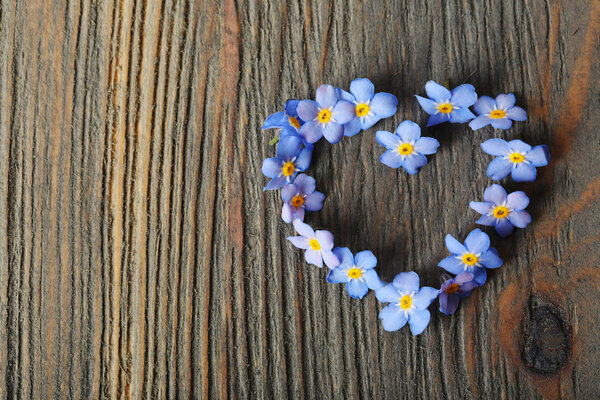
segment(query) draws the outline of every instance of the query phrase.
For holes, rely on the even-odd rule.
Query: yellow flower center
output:
[[[299,129],[301,126],[297,118],[293,117],[289,117],[288,120],[289,122],[294,128]]]
[[[494,110],[490,113],[490,117],[494,119],[498,119],[503,118],[505,117],[506,113],[504,110]]]
[[[518,153],[512,153],[510,156],[510,161],[514,163],[520,163],[524,161],[525,159],[525,158],[522,154]]]
[[[448,103],[443,103],[438,106],[439,113],[440,112],[446,114],[450,113],[453,111],[453,107],[452,104]]]
[[[405,156],[411,154],[413,151],[413,147],[411,144],[407,143],[404,143],[399,146],[398,151],[400,154]]]
[[[331,111],[328,109],[321,109],[318,115],[318,120],[322,123],[328,123],[331,118]]]
[[[320,244],[319,243],[316,239],[311,239],[309,242],[309,246],[314,250],[320,250],[321,248]]]
[[[287,162],[286,162],[282,168],[282,172],[284,176],[289,176],[293,174],[295,170],[295,167],[293,162],[289,161]]]
[[[459,289],[459,285],[457,283],[453,283],[447,287],[445,291],[449,294],[453,294],[454,293]]]
[[[292,206],[297,207],[299,207],[303,205],[304,203],[304,197],[300,195],[297,195],[293,197],[291,201]]]
[[[468,254],[464,254],[462,258],[463,263],[464,263],[470,266],[474,265],[477,263],[478,259],[474,254],[466,253]]]
[[[363,274],[361,270],[361,269],[354,267],[348,270],[348,276],[353,279],[355,279],[360,278]]]
[[[403,309],[408,309],[411,307],[412,303],[412,297],[408,295],[404,295],[400,300],[400,307]]]
[[[362,103],[357,105],[356,105],[355,109],[356,115],[360,117],[364,116],[368,114],[370,109],[369,105]]]
[[[503,206],[497,206],[493,211],[493,213],[494,217],[500,219],[504,218],[508,216],[509,212],[508,208]]]

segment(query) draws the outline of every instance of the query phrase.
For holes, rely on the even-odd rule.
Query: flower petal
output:
[[[287,223],[291,223],[293,221],[294,207],[286,203],[284,203],[282,207],[282,217],[283,221]],[[302,218],[298,218],[301,219],[302,221]]]
[[[449,121],[453,123],[465,123],[477,117],[476,116],[476,115],[471,112],[468,108],[463,108],[452,111],[449,115]]]
[[[296,191],[292,196],[298,193],[305,195],[308,195],[314,192],[316,187],[316,183],[314,178],[305,174],[300,174],[294,179],[294,184]],[[291,200],[291,196],[289,197]],[[283,190],[282,195],[283,197]]]
[[[495,139],[490,139],[486,141],[481,144],[481,149],[488,154],[495,156],[504,156],[508,155],[512,152],[509,143],[502,139],[494,138]]]
[[[501,118],[497,119],[491,119],[491,124],[494,128],[499,129],[505,129],[503,130],[509,129],[512,125],[512,120],[511,120],[507,118]]]
[[[264,191],[269,190],[274,190],[282,188],[288,181],[286,177],[284,176],[279,176],[274,178],[265,186]]]
[[[451,90],[451,100],[452,104],[465,108],[470,106],[474,104],[477,99],[477,95],[474,86],[470,84],[463,84]]]
[[[402,157],[398,152],[391,150],[389,150],[380,156],[380,162],[392,168],[398,168],[402,165],[403,161],[402,162]]]
[[[438,107],[436,102],[430,99],[416,95],[415,96],[419,103],[426,113],[430,114],[431,115],[438,113]]]
[[[319,111],[319,106],[316,101],[310,100],[303,100],[298,103],[297,110],[298,114],[301,119],[307,122],[312,121],[317,118]]]
[[[523,210],[519,211],[514,211],[510,212],[508,218],[513,225],[519,228],[525,228],[531,221],[531,215],[527,212]]]
[[[495,229],[498,234],[499,235],[504,238],[508,236],[512,233],[513,229],[513,225],[512,224],[508,218],[503,218],[505,219],[497,219],[495,223]]]
[[[344,130],[343,125],[335,122],[330,122],[326,124],[323,124],[323,128],[322,128],[325,139],[329,142],[333,144],[339,142],[344,136]]]
[[[512,170],[512,175],[511,173],[512,179],[516,182],[530,182],[535,181],[537,173],[536,168],[531,164],[522,162],[517,164]]]
[[[310,120],[303,125],[300,129],[299,133],[306,142],[310,143],[314,143],[318,141],[323,135],[322,124],[315,120]]]
[[[509,108],[513,107],[516,101],[515,95],[511,93],[509,94],[499,94],[495,99],[498,109],[505,110],[509,109]]]
[[[378,290],[377,289],[375,294],[377,299],[381,302],[386,303],[396,303],[400,301],[401,296],[397,288],[393,284],[389,283],[384,285]]]
[[[429,127],[437,125],[451,120],[449,114],[442,113],[438,113],[430,116],[428,120],[427,127]]]
[[[353,120],[356,116],[354,104],[344,100],[340,100],[333,108],[331,112],[332,119],[339,124],[345,124]]]
[[[422,137],[417,140],[413,146],[415,151],[421,154],[429,155],[436,153],[439,146],[439,142],[436,139],[428,137]]]
[[[403,161],[402,165],[407,173],[412,175],[418,173],[419,169],[427,164],[427,158],[423,155],[414,153],[410,156],[406,157]]]
[[[474,130],[477,130],[484,127],[488,125],[492,122],[492,119],[484,115],[480,115],[469,123],[469,127]]]
[[[309,247],[305,252],[305,261],[310,264],[317,266],[318,268],[322,268],[323,266],[323,260],[322,255],[320,251],[316,251]]]
[[[428,324],[430,320],[430,312],[427,310],[415,310],[409,317],[409,323],[410,329],[413,335],[419,335],[424,331]]]
[[[367,130],[377,123],[381,118],[375,114],[370,112],[369,114],[363,117],[359,117],[356,119],[359,119],[361,123],[362,130]]]
[[[353,80],[350,85],[350,91],[355,98],[359,103],[366,103],[372,99],[374,94],[374,86],[372,82],[368,79],[364,78],[359,78]]]
[[[550,160],[550,156],[549,149],[547,145],[537,145],[526,154],[526,159],[531,162],[534,166],[539,167],[548,165]]]
[[[284,163],[281,159],[277,157],[272,158],[264,159],[262,167],[262,172],[266,177],[273,178],[277,177],[281,172]]]
[[[527,120],[527,114],[525,110],[520,107],[512,107],[511,109],[507,110],[506,115],[509,118],[515,121],[523,121]]]
[[[470,208],[471,208],[480,214],[485,215],[487,215],[491,210],[493,206],[493,203],[489,202],[477,202],[471,201],[469,204]]]
[[[468,272],[464,272],[462,273],[461,273],[454,278],[454,283],[456,283],[460,285],[462,285],[473,280],[474,276],[472,273]]]
[[[413,303],[412,303],[415,308],[419,310],[427,309],[432,302],[438,297],[439,290],[431,287],[424,286],[412,297]]]
[[[487,172],[488,177],[494,180],[500,180],[504,178],[510,174],[512,169],[512,165],[510,161],[502,157],[498,157],[491,162],[488,167]]]
[[[509,147],[510,145],[511,152],[527,153],[531,150],[531,146],[528,144],[518,139],[516,139],[508,142]]]
[[[348,278],[347,270],[345,270],[339,267],[336,267],[329,272],[326,278],[326,281],[333,284],[338,283],[344,283],[348,282],[349,276]]]
[[[332,249],[333,248],[333,244],[334,238],[331,232],[323,230],[317,230],[315,233],[316,238],[323,251],[328,251]]]
[[[494,248],[490,248],[480,256],[478,261],[486,268],[492,269],[500,267],[504,261],[499,257],[497,250]]]
[[[337,91],[333,86],[326,84],[319,86],[316,92],[316,96],[315,98],[317,103],[319,104],[320,108],[330,108],[334,106],[338,100]],[[302,114],[299,115],[302,117]]]
[[[477,286],[482,286],[486,281],[487,277],[487,273],[485,269],[486,268],[479,267],[475,267],[471,269],[471,271],[474,275],[473,281],[477,283],[479,285]]]
[[[350,137],[353,136],[358,133],[362,130],[362,125],[361,120],[358,116],[348,123],[344,124],[344,136]]]
[[[290,99],[285,102],[284,110],[286,115],[292,117],[297,117],[298,115],[297,109],[300,102],[299,100],[295,99]]]
[[[481,225],[488,226],[493,226],[496,224],[496,220],[498,220],[492,215],[484,215],[476,221],[476,223]]]
[[[452,254],[457,255],[461,255],[466,252],[466,249],[463,244],[462,244],[450,234],[447,234],[445,238],[445,243],[447,248]]]
[[[351,298],[362,299],[366,295],[368,291],[368,287],[366,283],[357,279],[351,279],[346,283],[346,288],[348,293]]]
[[[421,137],[421,130],[419,126],[411,120],[406,120],[400,123],[396,130],[396,134],[400,137],[403,142],[411,142],[415,141]]]
[[[368,270],[364,272],[363,276],[364,280],[368,287],[372,290],[379,290],[382,286],[383,284],[378,275],[374,269],[368,269]]]
[[[261,130],[265,130],[275,128],[281,128],[287,119],[284,112],[282,111],[269,115],[267,118],[264,122]]]
[[[392,332],[400,329],[406,324],[408,319],[405,312],[399,307],[393,304],[391,304],[383,308],[379,313],[379,317],[382,321],[382,325],[385,331]]]
[[[309,211],[318,211],[322,209],[323,207],[323,202],[326,196],[322,193],[316,191],[305,197],[304,202],[304,208]]]
[[[464,271],[465,269],[465,265],[458,259],[454,256],[451,256],[444,259],[438,263],[438,266],[451,273],[456,275]]]
[[[476,113],[480,116],[487,114],[494,110],[496,106],[496,101],[488,96],[482,96],[474,103],[473,107]],[[477,129],[476,127],[472,129]]]
[[[489,249],[490,243],[490,239],[488,235],[477,228],[469,233],[465,240],[465,246],[470,253],[477,254],[483,253]]]
[[[306,171],[310,165],[313,149],[311,148],[303,148],[299,153],[296,160],[295,161],[295,166],[296,170],[302,172],[302,171]]]
[[[522,191],[516,191],[511,193],[507,197],[506,206],[511,209],[518,211],[522,210],[527,207],[529,203],[529,199],[527,195]]]
[[[365,250],[356,254],[354,258],[354,262],[357,267],[364,269],[369,269],[374,268],[377,264],[377,259],[374,255],[370,250]]]
[[[507,198],[507,194],[505,190],[502,186],[497,184],[494,184],[484,190],[484,200],[492,203],[495,205],[502,205],[506,202]]]
[[[336,256],[340,262],[340,266],[348,267],[349,268],[353,266],[354,264],[354,257],[352,253],[349,248],[345,247],[336,247],[333,251]]]
[[[409,271],[411,272],[401,272],[397,274],[393,281],[393,285],[403,293],[416,293],[419,289],[419,276],[415,272]]]
[[[281,194],[282,199],[285,203],[289,203],[293,197],[299,193],[300,193],[300,190],[298,186],[294,183],[290,184],[288,184],[282,189]],[[297,177],[296,180],[297,182]]]
[[[376,131],[376,141],[385,147],[390,150],[395,150],[403,143],[401,138],[397,135],[386,131]]]
[[[382,92],[374,95],[371,101],[370,105],[370,109],[375,115],[381,119],[390,117],[396,113],[397,103],[397,98],[393,95],[388,93]]]
[[[292,237],[288,237],[287,240],[288,240],[296,247],[300,249],[305,249],[309,248],[309,244],[307,239],[303,236],[294,236]]]
[[[294,220],[293,223],[294,229],[301,235],[308,239],[312,239],[317,237],[313,229],[309,225],[298,220]]]
[[[460,302],[460,297],[456,295],[452,294],[448,294],[444,292],[439,294],[440,309],[439,307],[440,312],[445,313],[443,314],[449,315],[453,314],[457,309]]]
[[[336,255],[331,251],[323,251],[322,253],[322,257],[326,265],[331,269],[332,269],[340,265],[340,262]]]
[[[434,100],[439,103],[440,102],[444,102],[450,100],[452,96],[449,90],[443,86],[431,80],[426,83],[425,87],[428,97]]]

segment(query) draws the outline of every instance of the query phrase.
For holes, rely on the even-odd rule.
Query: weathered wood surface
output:
[[[600,390],[599,290],[600,286],[600,172],[599,0],[457,1],[284,1],[84,0],[78,1],[0,0],[0,398],[387,398],[521,398],[599,398]],[[338,244],[375,251],[386,280],[403,270],[417,270],[425,284],[438,286],[446,232],[463,238],[475,225],[476,214],[466,206],[491,182],[484,175],[489,158],[478,145],[490,137],[521,138],[530,143],[550,143],[553,159],[533,184],[507,186],[524,189],[532,199],[533,225],[504,240],[492,238],[507,263],[450,318],[434,312],[430,327],[416,339],[406,330],[386,334],[376,319],[380,306],[371,293],[362,301],[350,300],[342,286],[325,283],[326,272],[304,265],[301,254],[283,239],[293,231],[279,219],[280,201],[276,193],[262,194],[261,160],[271,155],[270,136],[259,131],[263,119],[289,97],[310,98],[321,82],[346,87],[354,77],[370,77],[379,89],[399,96],[398,115],[376,126],[390,130],[406,118],[424,125],[426,116],[413,97],[429,78],[454,85],[469,81],[488,96],[513,90],[531,118],[506,132],[447,125],[425,131],[443,144],[421,173],[412,177],[381,165],[373,130],[333,146],[320,142],[311,171],[328,197],[323,212],[307,217],[310,223],[332,229]]]

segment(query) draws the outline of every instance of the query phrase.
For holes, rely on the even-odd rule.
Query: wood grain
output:
[[[397,0],[299,1],[220,0],[82,1],[0,0],[0,398],[272,398],[583,399],[599,397],[600,208],[599,63],[600,1]],[[531,144],[549,143],[553,158],[534,184],[505,184],[528,192],[534,223],[505,240],[492,236],[506,264],[450,318],[434,311],[430,327],[416,339],[406,330],[386,334],[376,318],[381,306],[371,293],[362,301],[349,299],[342,286],[325,283],[326,272],[305,265],[301,255],[285,239],[293,229],[281,221],[278,193],[263,193],[262,160],[274,152],[260,126],[267,115],[280,110],[287,97],[310,98],[322,82],[345,87],[356,77],[370,77],[378,89],[399,96],[398,113],[372,130],[334,145],[318,143],[310,172],[327,198],[323,211],[307,216],[309,224],[330,228],[338,243],[357,251],[370,248],[379,258],[378,272],[389,281],[399,271],[416,270],[426,285],[438,286],[446,232],[462,238],[477,225],[467,202],[480,198],[489,181],[484,172],[490,159],[478,146],[490,137],[520,138]],[[382,150],[372,135],[376,129],[391,130],[406,118],[425,126],[427,117],[413,98],[430,78],[448,84],[473,83],[481,96],[513,91],[530,116],[506,132],[446,125],[424,131],[441,142],[440,150],[417,176],[389,169],[377,161]]]

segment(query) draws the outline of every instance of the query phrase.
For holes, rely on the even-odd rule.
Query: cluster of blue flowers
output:
[[[446,278],[439,289],[420,285],[419,276],[414,272],[401,272],[389,283],[382,282],[375,269],[378,260],[369,249],[354,255],[347,247],[335,247],[333,234],[324,230],[315,230],[304,222],[305,211],[320,211],[326,196],[317,190],[315,179],[303,173],[310,167],[314,143],[323,137],[332,144],[369,129],[380,120],[396,114],[397,98],[389,93],[376,93],[370,80],[363,78],[353,80],[348,91],[328,85],[317,88],[315,100],[287,100],[283,111],[270,115],[264,123],[263,129],[280,128],[276,157],[265,159],[261,170],[270,180],[264,190],[282,189],[282,220],[292,224],[299,235],[287,238],[293,245],[304,250],[305,261],[322,269],[324,263],[330,270],[326,278],[328,283],[345,283],[349,297],[361,299],[372,289],[380,303],[390,303],[378,313],[385,331],[395,331],[408,324],[414,336],[423,332],[430,320],[429,306],[438,297],[441,313],[452,314],[457,310],[460,300],[485,283],[487,278],[486,270],[500,267],[503,262],[496,249],[490,246],[490,237],[478,228],[467,235],[463,244],[449,234],[444,241],[451,255],[437,265],[455,276]],[[424,87],[428,97],[416,96],[420,105],[429,115],[428,127],[445,122],[466,123],[474,130],[490,125],[497,129],[509,129],[514,121],[526,121],[526,112],[515,104],[514,94],[499,94],[495,99],[485,96],[478,97],[472,84],[464,84],[450,90],[430,80]],[[550,157],[547,145],[533,147],[519,140],[490,139],[480,145],[485,152],[496,157],[488,166],[487,175],[493,180],[500,180],[510,175],[515,182],[535,181],[538,167],[547,165]],[[392,168],[402,167],[408,174],[415,174],[428,163],[425,156],[435,154],[440,144],[435,138],[421,137],[421,128],[413,121],[403,121],[394,132],[376,131],[376,140],[387,150],[379,157],[382,163]],[[484,190],[483,201],[470,203],[470,207],[481,215],[477,224],[494,227],[500,237],[511,235],[514,227],[525,228],[532,220],[526,209],[530,199],[521,190],[508,194],[502,186],[494,184]],[[471,105],[477,116],[470,110]]]

